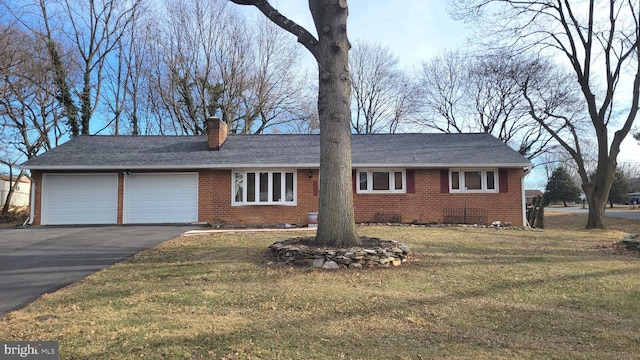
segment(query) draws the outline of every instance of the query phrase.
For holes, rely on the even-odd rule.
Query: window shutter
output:
[[[357,190],[357,172],[356,170],[352,170],[352,188],[353,194],[356,194]]]
[[[313,181],[313,194],[314,196],[318,196],[319,192],[318,187],[318,181]]]
[[[413,169],[407,169],[406,172],[406,182],[407,190],[406,188],[407,193],[415,193],[415,170]]]
[[[449,193],[449,173],[448,169],[442,169],[440,172],[440,181],[441,193]]]
[[[502,193],[506,193],[509,191],[508,186],[508,170],[506,169],[499,169],[499,192]]]

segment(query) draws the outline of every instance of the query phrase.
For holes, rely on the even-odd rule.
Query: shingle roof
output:
[[[22,164],[22,168],[45,170],[149,169],[183,169],[257,167],[319,167],[319,135],[288,135],[282,134],[236,135],[230,134],[220,150],[209,150],[206,136],[80,136]],[[524,167],[532,165],[527,159],[489,134],[454,134],[413,133],[407,134],[352,135],[352,161],[354,167],[458,167],[485,166]]]

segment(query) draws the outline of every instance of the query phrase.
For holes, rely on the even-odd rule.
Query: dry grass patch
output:
[[[608,251],[604,245],[618,242],[626,233],[617,230],[591,231],[564,229],[562,225],[542,232],[467,228],[359,227],[360,234],[401,241],[415,251],[410,262],[393,269],[323,271],[307,268],[269,266],[265,250],[273,241],[292,236],[288,233],[239,233],[180,237],[91,276],[0,319],[0,340],[59,340],[63,359],[105,358],[285,359],[458,358],[489,359],[538,358],[635,358],[640,340],[640,259],[633,253]],[[546,221],[562,224],[561,218]]]

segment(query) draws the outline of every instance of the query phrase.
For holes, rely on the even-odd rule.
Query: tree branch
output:
[[[263,14],[275,24],[297,37],[298,42],[308,49],[317,61],[319,56],[317,46],[318,40],[306,29],[283,15],[277,10],[266,0],[229,0],[232,2],[239,5],[247,5],[254,6],[260,10]]]

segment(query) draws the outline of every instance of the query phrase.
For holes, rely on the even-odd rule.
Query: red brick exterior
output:
[[[402,223],[442,223],[444,209],[454,209],[475,208],[486,209],[488,223],[499,221],[518,226],[523,226],[522,193],[522,178],[524,174],[523,169],[511,169],[507,170],[508,186],[508,192],[500,193],[442,193],[441,188],[441,169],[415,169],[415,193],[397,194],[354,194],[355,216],[357,222],[370,222],[376,219],[376,214],[392,214],[399,214]],[[446,183],[444,187],[449,188]]]
[[[209,148],[215,150],[219,150],[222,145],[226,140],[227,136],[227,124],[219,118],[209,118],[207,121],[208,144]]]
[[[31,177],[32,181],[31,190],[35,194],[32,194],[32,198],[35,204],[30,204],[31,217],[33,216],[34,225],[41,225],[41,210],[42,188],[42,172],[33,170],[31,172]]]
[[[272,225],[282,223],[306,225],[308,217],[307,213],[317,211],[318,203],[318,196],[314,194],[313,183],[318,181],[317,170],[299,169],[297,173],[297,206],[271,205],[253,205],[231,206],[232,192],[231,170],[201,171],[199,181],[199,221],[214,224],[239,225]],[[313,173],[309,179],[309,171]]]
[[[453,193],[441,192],[446,186],[441,186],[441,169],[415,169],[414,174],[415,192],[400,194],[354,194],[355,218],[357,222],[375,222],[392,216],[404,223],[443,223],[445,209],[453,209],[476,208],[485,209],[488,223],[499,221],[518,226],[523,226],[522,185],[523,169],[504,169],[505,175],[501,180],[507,179],[507,184],[500,183],[500,188],[509,191],[496,193]],[[318,169],[297,169],[297,206],[257,205],[232,206],[232,183],[230,170],[199,170],[199,222],[214,224],[254,226],[252,225],[272,225],[282,223],[307,225],[308,213],[317,211],[318,203]],[[33,211],[35,225],[39,225],[41,220],[42,178],[42,171],[32,171],[32,179],[34,180],[35,204]],[[118,223],[122,223],[123,211],[124,175],[119,171],[118,182]],[[184,170],[192,172],[197,170]]]

